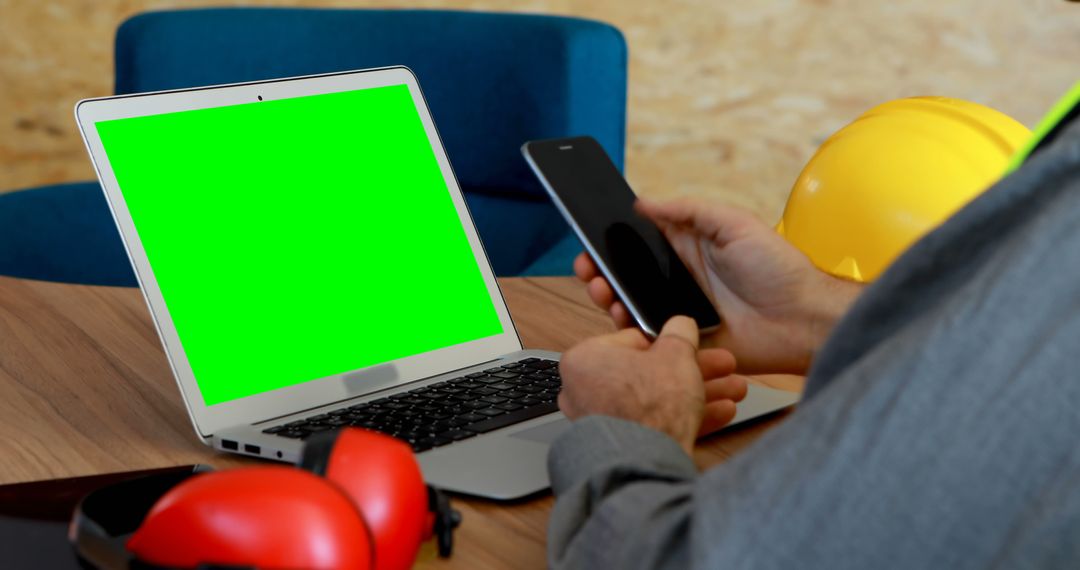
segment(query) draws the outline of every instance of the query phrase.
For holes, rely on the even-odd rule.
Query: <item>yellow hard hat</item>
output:
[[[812,259],[814,264],[828,273],[862,282],[875,279],[897,256],[996,181],[1004,173],[1011,157],[1031,136],[1030,131],[1015,120],[991,108],[971,102],[941,97],[918,97],[892,101],[872,108],[825,141],[800,174],[789,196],[778,231]]]

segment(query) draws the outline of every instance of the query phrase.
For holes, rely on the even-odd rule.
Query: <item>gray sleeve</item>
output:
[[[549,565],[554,568],[687,568],[687,526],[691,508],[690,497],[697,473],[693,461],[674,440],[662,433],[628,421],[602,416],[591,416],[578,421],[555,443],[549,456],[549,469],[557,501],[551,516],[548,539]]]
[[[910,542],[893,541],[898,528],[908,528],[885,515],[880,495],[896,497],[910,486],[904,468],[918,466],[907,460],[881,461],[876,468],[860,469],[859,464],[873,457],[872,447],[896,436],[868,427],[891,413],[869,403],[862,388],[873,384],[845,377],[834,400],[816,398],[734,458],[701,474],[680,446],[668,436],[635,423],[603,416],[581,419],[555,442],[548,459],[556,501],[549,524],[548,555],[551,568],[686,569],[731,568],[863,568],[960,566],[934,556],[954,550],[924,549],[916,531],[907,530]],[[925,504],[942,501],[938,496],[921,504],[911,492],[909,507],[918,510],[916,516],[947,521],[951,512]],[[890,450],[922,464],[923,456],[889,445]],[[885,405],[895,394],[880,393],[869,399]],[[908,565],[891,566],[892,557]],[[924,530],[934,534],[933,523]],[[924,444],[924,452],[937,446]],[[909,436],[908,426],[898,426]],[[863,406],[849,405],[863,399]]]
[[[1080,381],[1077,374],[1080,315],[1080,121],[1069,138],[1059,142],[979,198],[907,252],[859,300],[823,351],[808,381],[808,394],[797,411],[733,458],[701,474],[677,444],[662,434],[626,421],[600,417],[581,419],[554,443],[548,460],[556,499],[549,527],[549,563],[553,568],[820,569],[948,568],[953,569],[1080,568]]]
[[[901,354],[909,364],[891,378],[874,377],[883,364],[873,357],[828,385],[819,396],[802,403],[799,410],[733,458],[701,474],[675,441],[660,433],[626,421],[603,417],[581,419],[555,442],[548,459],[556,501],[549,524],[548,563],[555,569],[784,569],[949,568],[954,569],[1077,568],[1080,563],[1080,491],[1080,447],[1075,444],[1080,428],[1080,382],[1064,381],[1075,368],[1074,351],[1051,356],[1052,349],[1039,352],[1040,366],[1005,367],[1006,351],[991,351],[972,374],[959,375],[925,370],[941,365],[932,357],[919,364],[914,353]],[[1080,338],[1080,318],[1076,318],[1058,340]],[[1050,346],[1062,344],[1042,336],[1035,341]],[[908,349],[927,351],[911,343]]]

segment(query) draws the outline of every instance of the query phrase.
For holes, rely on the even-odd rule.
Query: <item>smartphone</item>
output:
[[[586,136],[526,142],[521,151],[557,207],[573,229],[601,271],[642,330],[651,337],[655,337],[669,318],[680,314],[693,317],[703,332],[716,329],[722,321],[712,304],[657,226],[634,210],[635,194],[596,139]]]

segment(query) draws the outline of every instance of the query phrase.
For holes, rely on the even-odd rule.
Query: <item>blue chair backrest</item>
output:
[[[564,17],[448,11],[218,8],[143,13],[124,22],[116,36],[116,93],[121,94],[405,64],[417,74],[494,269],[500,275],[569,273],[570,260],[581,249],[557,212],[544,197],[517,150],[525,140],[583,134],[597,137],[621,169],[625,140],[626,44],[617,29],[599,22]],[[100,189],[95,182],[41,188],[0,195],[0,244],[0,274],[50,280],[113,285],[137,284]]]
[[[121,94],[405,64],[416,73],[461,186],[467,192],[520,197],[539,197],[543,193],[518,152],[525,140],[587,134],[598,139],[621,169],[624,156],[627,52],[624,38],[616,28],[600,22],[567,17],[428,10],[306,9],[288,8],[213,8],[143,13],[128,20],[118,30],[116,41],[116,94]]]

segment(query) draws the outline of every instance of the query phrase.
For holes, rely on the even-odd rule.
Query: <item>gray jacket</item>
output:
[[[655,568],[816,568],[1080,568],[1080,124],[1079,120],[1051,144],[904,254],[856,303],[815,360],[799,410],[736,457],[701,474],[690,459],[668,436],[626,421],[603,417],[581,419],[556,442],[548,459],[556,500],[549,527],[549,562],[552,567],[610,569]]]

